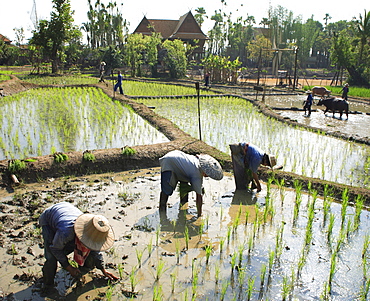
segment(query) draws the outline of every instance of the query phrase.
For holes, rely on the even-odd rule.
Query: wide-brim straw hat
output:
[[[200,167],[205,174],[211,178],[217,180],[221,180],[223,177],[223,173],[222,168],[218,161],[212,157],[206,154],[202,154],[198,156],[200,164]]]
[[[313,91],[308,90],[304,93],[309,94],[313,93],[311,92]]]
[[[108,220],[102,215],[86,214],[82,214],[75,220],[74,230],[77,237],[87,248],[93,251],[104,251],[108,249],[113,245],[114,241],[114,233],[112,228],[109,224]]]
[[[275,156],[270,154],[267,154],[268,161],[268,165],[272,168],[277,164]]]

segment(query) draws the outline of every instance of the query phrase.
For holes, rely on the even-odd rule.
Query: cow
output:
[[[331,91],[326,89],[327,88],[323,87],[316,86],[312,88],[312,96],[318,95],[322,97],[320,98],[324,98],[326,96],[330,96]]]
[[[349,105],[347,101],[341,99],[337,99],[333,97],[331,98],[324,98],[320,99],[317,105],[324,105],[326,108],[324,112],[325,115],[327,113],[325,112],[331,111],[333,112],[333,116],[334,118],[335,111],[339,111],[340,115],[340,118],[342,118],[343,111],[345,111],[348,120]]]

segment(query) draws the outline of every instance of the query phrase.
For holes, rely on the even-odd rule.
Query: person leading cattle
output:
[[[117,280],[118,277],[104,269],[103,255],[99,252],[109,249],[114,244],[114,233],[108,221],[104,216],[91,214],[84,214],[78,208],[67,202],[60,202],[49,207],[40,215],[39,222],[42,229],[42,234],[44,242],[44,255],[46,260],[42,268],[44,287],[44,293],[50,291],[54,286],[54,280],[57,269],[57,262],[70,273],[72,277],[78,277],[81,273],[80,269],[72,266],[69,262],[67,255],[74,252],[74,261],[81,267],[91,268],[95,267],[101,270],[104,276],[111,280]]]
[[[348,99],[349,85],[347,82],[341,90],[342,94],[342,99],[347,101]]]
[[[313,102],[312,92],[310,91],[306,91],[307,97],[304,103],[304,107],[303,108],[306,116],[306,111],[308,110],[308,114],[307,116],[310,116],[311,114],[312,109],[311,111],[311,109]]]
[[[202,185],[203,183],[203,177],[209,177],[216,180],[221,180],[223,177],[223,171],[218,161],[212,157],[206,154],[194,155],[187,154],[178,150],[174,150],[159,159],[161,170],[161,189],[159,207],[160,210],[165,210],[169,196],[172,195],[179,181],[180,195],[180,203],[183,204],[188,201],[188,193],[191,191],[195,191],[196,195],[196,204],[198,217],[202,215],[203,191]]]

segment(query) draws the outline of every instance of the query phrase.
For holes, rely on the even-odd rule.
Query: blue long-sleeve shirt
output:
[[[258,168],[262,161],[263,157],[265,153],[261,149],[254,145],[249,143],[248,146],[247,151],[245,155],[242,159],[243,159],[243,163],[245,163],[248,167],[251,170],[255,173],[257,172]],[[241,144],[244,148],[245,144],[246,143],[242,143]]]
[[[68,259],[66,254],[70,253],[74,250],[75,244],[75,237],[74,226],[76,219],[84,213],[68,202],[61,202],[56,204],[55,204],[45,210],[41,215],[39,219],[39,223],[43,230],[43,234],[45,241],[44,243],[49,245],[51,252],[65,269],[69,264]],[[100,252],[92,251],[89,253],[93,256],[96,267],[102,269],[104,264],[102,255]]]

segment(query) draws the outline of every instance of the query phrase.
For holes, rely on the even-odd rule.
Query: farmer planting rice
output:
[[[58,261],[73,277],[78,277],[81,273],[80,269],[72,266],[68,260],[67,255],[74,252],[74,260],[80,267],[91,268],[95,267],[101,270],[104,276],[112,280],[116,280],[119,278],[104,269],[103,255],[99,252],[109,249],[114,244],[114,233],[108,221],[104,216],[91,214],[83,214],[78,208],[67,202],[62,202],[53,205],[45,210],[41,215],[39,219],[40,226],[42,227],[42,234],[44,241],[44,255],[46,260],[42,269],[45,293],[49,291],[54,287],[54,279],[56,274]]]
[[[276,160],[274,156],[266,153],[256,146],[250,143],[239,143],[230,145],[232,156],[234,175],[236,183],[236,189],[248,189],[251,182],[252,184],[250,190],[257,189],[257,192],[261,191],[261,185],[257,173],[258,168],[261,164],[265,166],[274,167],[276,164]]]
[[[182,205],[188,202],[188,193],[191,191],[195,191],[196,195],[196,202],[198,217],[202,215],[202,198],[203,190],[202,186],[203,182],[203,177],[209,177],[216,180],[221,180],[223,177],[223,171],[218,161],[212,157],[206,154],[194,155],[190,155],[178,150],[167,153],[166,155],[159,159],[161,168],[161,189],[159,206],[160,210],[165,210],[168,198],[173,192],[179,181],[180,193],[180,201]]]

